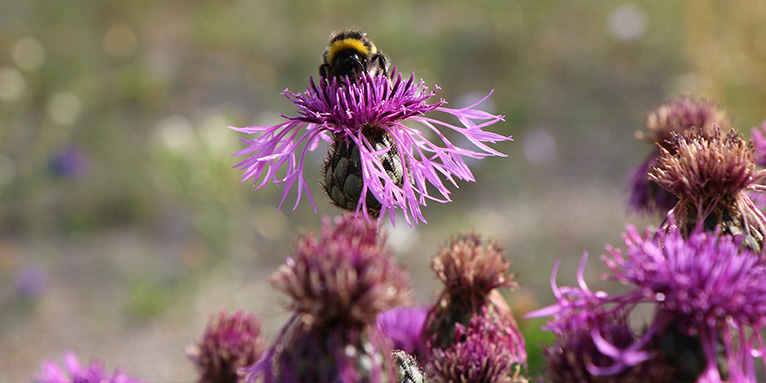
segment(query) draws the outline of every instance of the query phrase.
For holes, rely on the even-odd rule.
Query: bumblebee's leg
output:
[[[325,63],[324,63],[320,65],[319,70],[319,75],[323,78],[329,80],[329,72],[328,74],[329,65]]]
[[[370,61],[375,65],[378,69],[374,75],[379,75],[388,76],[387,70],[388,64],[387,60],[384,54],[378,52],[372,56]]]

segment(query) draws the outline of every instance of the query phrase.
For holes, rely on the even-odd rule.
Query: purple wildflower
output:
[[[398,305],[409,303],[411,286],[407,273],[398,266],[389,249],[383,245],[385,234],[378,235],[377,224],[347,216],[335,218],[335,228],[329,219],[324,220],[321,236],[317,239],[311,232],[299,242],[296,251],[271,277],[271,284],[291,297],[290,306],[295,312],[274,343],[259,362],[245,370],[248,382],[252,383],[260,376],[264,383],[279,382],[315,382],[319,383],[382,382],[394,376],[390,342],[378,328],[376,322],[378,314]]]
[[[76,355],[70,351],[64,354],[64,366],[63,370],[57,363],[51,361],[47,361],[42,364],[41,371],[34,380],[38,383],[138,383],[142,381],[126,376],[119,368],[112,373],[106,372],[102,362],[93,360],[84,368],[80,365]]]
[[[766,350],[762,332],[766,327],[766,283],[766,261],[746,248],[742,249],[732,237],[706,232],[695,232],[686,239],[678,232],[640,235],[632,226],[625,235],[627,250],[609,249],[609,255],[604,257],[604,261],[613,273],[611,279],[636,287],[635,294],[640,294],[644,300],[656,303],[658,312],[654,327],[663,328],[672,323],[682,333],[699,338],[708,360],[706,371],[718,373],[716,358],[720,344],[727,364],[729,378],[733,381],[747,381],[754,378],[753,367],[753,356]]]
[[[474,234],[463,234],[449,239],[447,246],[440,248],[432,261],[432,269],[446,286],[430,309],[424,326],[423,339],[431,349],[425,357],[425,362],[429,361],[432,350],[439,348],[447,348],[455,342],[455,328],[457,324],[468,325],[472,317],[486,316],[516,340],[516,345],[512,349],[518,356],[519,361],[526,364],[526,355],[524,341],[509,306],[498,290],[500,288],[515,288],[518,284],[513,281],[514,276],[507,275],[511,262],[505,258],[502,247],[495,241],[489,241],[483,245],[481,236]]]
[[[394,71],[390,77],[365,74],[349,85],[337,80],[313,82],[302,95],[285,90],[282,94],[300,108],[296,117],[282,116],[287,120],[274,126],[256,126],[232,129],[245,133],[262,134],[253,140],[242,139],[249,147],[236,153],[251,156],[235,166],[244,170],[242,182],[251,178],[256,189],[264,187],[266,183],[285,184],[280,208],[293,185],[297,183],[298,193],[296,208],[304,191],[317,211],[303,173],[306,153],[317,149],[320,139],[330,142],[336,150],[343,150],[355,169],[354,175],[362,180],[351,191],[358,199],[355,206],[343,206],[368,217],[388,214],[394,224],[394,209],[398,206],[405,214],[405,219],[410,226],[425,222],[420,207],[426,205],[427,201],[450,202],[450,192],[444,184],[442,176],[457,187],[456,179],[475,181],[463,157],[476,158],[505,155],[483,144],[512,139],[482,129],[503,119],[503,117],[472,109],[490,95],[471,106],[460,109],[446,108],[444,99],[428,105],[427,101],[435,95],[435,91],[428,91],[423,81],[414,82],[414,73],[407,81]],[[481,151],[476,151],[456,146],[440,131],[439,127],[453,130],[464,136]],[[430,141],[424,132],[404,124],[408,121],[421,124],[436,135],[445,145],[440,146]],[[457,118],[463,126],[457,126],[425,115],[430,112],[442,112]],[[276,174],[283,166],[287,167],[286,174],[280,177]],[[439,196],[433,195],[428,189],[428,183],[438,191]],[[334,168],[339,164],[325,164],[325,170]],[[329,190],[328,195],[340,205]]]
[[[697,228],[708,230],[720,230],[722,234],[729,234],[742,237],[746,245],[760,252],[766,231],[766,217],[754,204],[745,191],[765,191],[766,187],[757,183],[766,177],[766,170],[757,170],[754,162],[752,145],[740,138],[735,130],[731,130],[724,138],[717,127],[709,137],[692,131],[688,136],[675,135],[673,152],[663,148],[655,166],[649,174],[649,178],[665,189],[678,197],[678,203],[669,211],[667,227],[678,227],[685,235]]]
[[[419,306],[415,307],[398,307],[381,313],[378,317],[378,328],[391,339],[394,349],[399,349],[419,359],[423,353],[425,345],[420,340],[423,327],[428,311],[428,307],[424,306]]]
[[[515,334],[507,332],[506,328],[499,326],[486,316],[478,316],[471,318],[467,326],[458,323],[455,328],[455,343],[444,349],[436,349],[433,356],[427,366],[426,370],[434,383],[468,382],[477,383],[509,383],[527,381],[522,377],[518,376],[519,366],[527,362],[519,358],[520,353],[515,349],[519,346]],[[516,375],[512,376],[514,365],[516,369]]]
[[[189,358],[195,365],[200,375],[199,383],[231,383],[244,382],[244,378],[239,373],[237,369],[251,365],[257,361],[263,353],[266,347],[266,342],[261,331],[262,327],[260,319],[243,311],[239,310],[231,314],[221,312],[217,320],[210,319],[201,340],[194,346],[190,347],[187,351]]]
[[[49,160],[49,167],[51,172],[55,175],[64,178],[80,178],[86,175],[90,169],[90,162],[87,155],[80,148],[71,147],[59,151],[51,156]]]
[[[730,120],[723,110],[714,102],[703,98],[699,99],[693,96],[684,96],[670,101],[648,114],[646,120],[647,133],[636,132],[636,137],[643,141],[653,144],[655,148],[644,162],[631,171],[630,176],[631,181],[629,206],[633,211],[648,213],[658,212],[665,213],[673,207],[677,200],[675,196],[659,187],[648,179],[647,174],[651,167],[655,165],[660,153],[660,148],[664,148],[672,153],[674,149],[672,144],[674,135],[686,135],[694,128],[704,136],[710,136],[713,132],[713,127],[717,125],[726,131],[730,125]]]
[[[751,382],[755,379],[754,358],[763,358],[766,347],[763,337],[766,313],[766,261],[747,248],[742,248],[733,237],[715,232],[694,231],[686,237],[679,230],[659,231],[648,230],[642,235],[633,227],[629,227],[625,235],[626,251],[607,246],[608,254],[601,257],[613,274],[605,278],[633,287],[628,291],[610,296],[589,291],[582,280],[583,264],[578,272],[579,288],[553,288],[559,302],[527,316],[555,316],[547,327],[565,340],[558,344],[564,353],[573,348],[571,339],[579,337],[578,343],[595,346],[608,363],[591,363],[587,369],[592,375],[607,376],[627,373],[637,368],[664,376],[672,367],[672,381],[722,382],[724,378],[732,382]],[[626,328],[628,314],[640,303],[654,303],[655,313],[653,321],[640,338],[609,339],[609,326],[618,325]],[[722,360],[725,366],[722,371],[718,366]]]

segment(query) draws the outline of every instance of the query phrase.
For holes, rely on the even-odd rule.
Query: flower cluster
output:
[[[235,166],[244,170],[243,181],[251,179],[258,190],[270,182],[284,185],[281,207],[293,185],[297,183],[298,195],[295,208],[304,192],[316,208],[303,172],[307,152],[317,149],[320,139],[332,144],[325,168],[325,190],[335,205],[367,217],[388,214],[394,224],[394,208],[401,208],[410,226],[425,220],[420,209],[428,200],[450,202],[450,193],[442,177],[457,187],[456,179],[475,181],[464,159],[504,155],[484,144],[512,139],[505,136],[485,131],[485,127],[500,121],[503,117],[474,109],[484,98],[475,104],[461,109],[446,109],[444,100],[428,104],[436,93],[425,88],[423,80],[416,82],[413,74],[407,80],[395,71],[389,76],[372,76],[366,73],[350,84],[337,80],[313,82],[301,95],[285,90],[284,95],[298,107],[298,116],[282,116],[287,120],[274,126],[255,126],[231,129],[259,136],[252,140],[241,139],[249,146],[234,154],[250,156]],[[455,145],[439,128],[445,128],[460,134],[477,147],[477,151]],[[430,112],[441,112],[457,118],[462,127],[430,117]],[[425,132],[409,126],[404,122],[416,123],[434,133],[444,146],[429,141]],[[438,192],[438,196],[428,191],[429,183]],[[286,175],[278,176],[278,171],[286,165]]]

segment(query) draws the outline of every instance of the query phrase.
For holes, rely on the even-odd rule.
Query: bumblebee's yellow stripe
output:
[[[338,52],[349,49],[355,50],[363,56],[368,56],[370,53],[370,51],[366,45],[361,40],[352,38],[348,38],[340,40],[333,43],[330,47],[327,58],[329,62],[333,62],[334,57]],[[372,49],[374,54],[375,49],[374,46]]]

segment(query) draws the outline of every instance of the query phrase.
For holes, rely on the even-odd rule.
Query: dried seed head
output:
[[[703,201],[713,199],[718,196],[733,197],[754,183],[755,169],[752,145],[739,138],[735,130],[723,137],[717,128],[710,138],[695,131],[688,136],[675,135],[672,150],[662,148],[657,164],[649,173],[650,179],[680,198],[686,198]]]
[[[472,233],[458,236],[450,239],[446,247],[441,248],[432,261],[432,268],[439,278],[445,285],[445,290],[453,295],[470,295],[487,296],[491,290],[502,287],[516,288],[518,283],[513,282],[513,276],[506,275],[510,267],[511,262],[505,259],[503,255],[503,248],[494,240],[488,241],[487,245],[483,247],[481,236]]]

